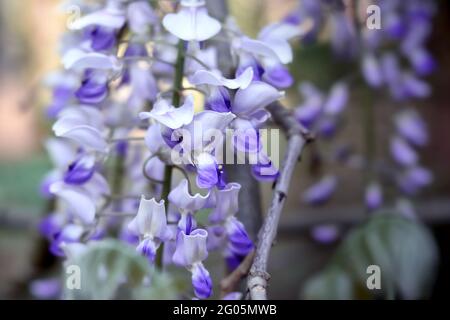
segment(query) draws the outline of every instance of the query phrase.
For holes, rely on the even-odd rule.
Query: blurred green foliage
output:
[[[395,213],[380,213],[375,215],[364,224],[358,227],[349,234],[338,249],[331,261],[323,271],[308,281],[303,289],[302,296],[308,299],[363,299],[378,298],[391,299],[399,297],[406,299],[418,299],[427,297],[433,284],[436,268],[438,264],[438,251],[434,238],[425,225],[402,217]],[[381,288],[369,290],[366,283],[371,274],[366,269],[372,265],[380,266]]]
[[[0,162],[0,210],[15,211],[23,211],[35,213],[39,213],[45,206],[45,199],[42,198],[39,192],[39,186],[42,179],[47,172],[51,169],[51,165],[47,156],[43,154],[39,154],[24,160],[13,162]]]
[[[65,285],[65,298],[70,299],[111,299],[115,298],[126,299],[174,299],[179,289],[168,273],[163,273],[153,269],[145,258],[139,255],[133,247],[125,244],[117,240],[102,240],[104,241],[92,242],[87,245],[86,250],[80,253],[66,262],[65,266],[77,265],[80,269],[81,287],[79,290],[69,290]],[[123,286],[124,282],[128,285]]]

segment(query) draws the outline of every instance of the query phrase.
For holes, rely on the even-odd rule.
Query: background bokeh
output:
[[[59,10],[60,0],[0,0],[0,144],[0,298],[29,297],[29,285],[33,279],[49,272],[54,266],[46,253],[46,245],[37,232],[37,226],[45,211],[46,202],[39,196],[39,182],[50,167],[50,163],[42,147],[42,141],[49,133],[50,125],[42,115],[51,95],[41,84],[45,74],[58,68],[58,38],[64,30],[67,16]],[[296,171],[281,224],[278,241],[272,252],[270,269],[276,280],[271,282],[271,298],[291,299],[298,298],[303,281],[326,265],[338,244],[323,245],[312,241],[311,229],[326,222],[337,222],[344,230],[361,220],[364,213],[362,206],[362,177],[349,169],[333,168],[342,177],[341,186],[331,202],[324,207],[312,209],[300,204],[300,193],[316,178],[309,168],[312,161],[307,152],[303,164]],[[429,123],[431,142],[423,152],[424,164],[433,170],[435,182],[417,201],[419,216],[431,227],[438,242],[441,258],[433,297],[443,297],[450,287],[450,263],[448,255],[450,248],[450,43],[450,6],[448,1],[441,1],[430,45],[431,50],[439,64],[437,72],[429,79],[433,88],[433,96],[417,105],[419,111]],[[336,61],[327,45],[319,43],[313,46],[297,47],[296,59],[291,68],[297,80],[308,80],[323,88],[327,88],[342,75],[356,66]],[[297,0],[232,0],[229,5],[239,24],[247,34],[254,35],[266,22],[279,20],[295,7]],[[338,137],[361,147],[362,140],[361,107],[364,103],[367,94],[363,86],[353,89],[345,131]],[[395,106],[387,98],[379,97],[376,103],[377,142],[380,153],[386,153],[392,111]],[[265,208],[270,201],[270,185],[264,185],[262,190]],[[297,106],[295,90],[289,94],[288,104],[292,107]]]

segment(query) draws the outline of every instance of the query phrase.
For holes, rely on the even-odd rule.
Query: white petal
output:
[[[77,71],[82,71],[87,69],[110,70],[116,71],[120,70],[121,66],[119,62],[116,57],[103,54],[95,52],[87,52],[80,49],[70,49],[63,55],[62,62],[65,68]]]
[[[266,43],[262,41],[248,38],[243,38],[240,45],[242,50],[243,50],[253,55],[256,55],[265,57],[271,59],[275,59],[279,60],[279,58],[276,52]]]
[[[89,26],[100,26],[114,29],[118,29],[122,28],[125,23],[126,18],[123,12],[104,9],[105,10],[100,10],[86,15],[75,20],[70,26],[71,29],[76,30],[80,30],[85,28]]]
[[[81,188],[67,185],[61,182],[56,182],[50,186],[50,192],[56,195],[64,201],[68,207],[69,210],[85,224],[90,224],[94,221],[95,217],[96,208],[93,199]]]
[[[56,136],[70,139],[76,141],[81,146],[93,149],[102,152],[106,152],[108,145],[104,138],[99,130],[90,126],[85,125],[81,125],[73,126],[64,121],[64,118],[56,122],[53,127],[54,132]]]
[[[248,88],[244,89],[240,89],[236,94],[232,110],[234,113],[240,116],[249,116],[254,113],[283,97],[284,93],[279,91],[267,83],[255,81]]]
[[[159,124],[154,124],[149,127],[146,134],[145,139],[146,145],[149,149],[152,155],[158,153],[160,150],[165,144],[162,137],[161,133],[161,129]],[[142,112],[141,115],[143,114]]]
[[[144,112],[140,114],[140,118],[143,119],[152,118],[164,125],[172,129],[177,129],[192,122],[194,115],[194,105],[193,96],[188,96],[184,104],[178,108],[170,105],[166,100],[162,99],[158,100],[155,104],[151,112]]]
[[[208,199],[209,195],[203,196],[197,193],[193,196],[189,193],[188,182],[186,179],[183,179],[178,186],[171,191],[169,195],[169,199],[170,203],[175,205],[177,208],[186,210],[190,212],[194,213],[204,207]]]
[[[219,22],[208,15],[206,8],[202,7],[184,7],[182,6],[179,12],[175,14],[167,14],[163,20],[163,26],[171,33],[182,40],[189,41],[204,41],[214,36],[220,32],[221,26]]]
[[[282,23],[274,23],[267,26],[262,29],[257,37],[262,40],[271,39],[281,39],[288,40],[293,38],[298,37],[304,34],[304,30],[300,26],[281,22]]]
[[[224,86],[230,89],[237,89],[239,88],[244,89],[248,87],[251,83],[253,78],[253,69],[249,66],[237,79],[227,79],[222,76],[210,71],[202,70],[197,71],[191,78],[191,83],[195,85],[201,85],[203,84],[217,86]]]
[[[174,254],[173,259],[174,263],[184,266],[189,267],[206,259],[208,255],[207,249],[206,242],[208,236],[208,232],[203,229],[196,229],[191,234],[187,235],[182,230],[178,236],[176,250]]]
[[[150,236],[152,238],[157,237],[155,238],[165,239],[168,234],[167,223],[165,211],[164,201],[156,202],[154,198],[149,200],[142,196],[139,207],[137,215],[129,225],[130,231],[141,236],[146,237]]]
[[[56,138],[50,138],[45,143],[45,147],[54,165],[59,168],[66,168],[75,158],[76,154],[76,150],[73,145],[69,140]]]

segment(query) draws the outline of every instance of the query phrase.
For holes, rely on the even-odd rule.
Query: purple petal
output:
[[[311,230],[311,234],[314,239],[315,240],[320,243],[325,244],[330,244],[335,242],[339,237],[340,233],[339,228],[335,225],[322,225],[315,227]]]
[[[203,229],[196,229],[188,235],[182,230],[178,233],[175,254],[174,252],[173,258],[173,262],[178,265],[188,267],[192,266],[197,263],[199,263],[206,259],[208,255],[207,246],[207,242],[208,232]]]
[[[263,80],[275,87],[280,89],[284,89],[288,88],[292,86],[294,82],[294,80],[292,76],[287,68],[280,64],[266,69],[266,71],[263,76]]]
[[[149,238],[148,238],[146,239],[145,239],[140,243],[136,249],[137,252],[144,256],[148,259],[150,263],[153,263],[155,259],[157,247],[154,241]]]
[[[326,176],[317,183],[305,191],[303,197],[303,201],[309,204],[316,205],[322,204],[328,200],[332,195],[335,191],[337,185],[337,181],[336,177],[332,176]]]
[[[367,188],[365,194],[365,199],[366,207],[370,210],[375,210],[379,208],[380,208],[383,203],[383,196],[381,186],[377,183],[371,183]]]
[[[397,163],[404,166],[411,166],[417,163],[418,160],[418,156],[414,149],[403,139],[397,136],[391,139],[390,148],[392,156]]]
[[[200,299],[205,299],[209,298],[212,294],[212,281],[209,273],[203,265],[204,264],[196,264],[192,270],[192,283],[196,297]]]
[[[197,170],[197,175],[196,182],[198,187],[206,189],[209,189],[216,185],[219,181],[219,168],[216,161],[210,154],[203,153],[197,158],[197,162],[196,166]]]
[[[80,185],[85,183],[91,179],[94,174],[95,170],[95,157],[90,155],[86,155],[77,160],[69,165],[68,169],[64,175],[64,182],[68,184]]]

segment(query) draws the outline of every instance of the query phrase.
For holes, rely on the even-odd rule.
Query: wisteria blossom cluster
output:
[[[358,63],[360,71],[359,75],[351,74],[336,82],[327,94],[310,83],[303,83],[298,87],[304,102],[295,111],[296,119],[324,139],[330,140],[334,149],[322,156],[322,160],[340,164],[363,171],[366,176],[366,188],[364,201],[368,210],[373,211],[387,204],[383,196],[383,185],[387,187],[396,186],[398,193],[395,204],[398,210],[408,216],[413,217],[414,211],[410,198],[432,182],[432,173],[420,165],[417,149],[426,146],[429,138],[426,123],[415,109],[411,107],[414,100],[426,98],[431,94],[431,88],[424,78],[432,73],[436,67],[436,62],[427,49],[427,42],[432,30],[432,19],[437,9],[435,1],[405,1],[389,0],[367,1],[313,1],[306,0],[301,2],[299,9],[284,20],[290,23],[300,23],[306,19],[314,20],[314,27],[302,39],[305,45],[317,40],[324,28],[329,27],[331,47],[337,59]],[[364,143],[369,150],[365,155],[355,154],[348,145],[340,145],[335,136],[341,130],[346,108],[350,101],[351,88],[360,77],[377,96],[385,95],[390,97],[396,107],[392,112],[392,137],[390,141],[390,150],[392,161],[380,158],[373,150],[375,143],[375,125],[376,101],[371,101],[373,105],[360,107],[369,118],[369,122],[364,122],[365,132]],[[339,178],[332,172],[328,172],[315,184],[305,191],[303,199],[307,204],[318,205],[328,201],[337,189]],[[380,10],[381,25],[379,29],[366,27],[368,5],[377,5]],[[335,233],[331,228],[322,228],[323,240],[328,241],[330,235]]]
[[[227,129],[233,129],[231,148],[237,151],[258,156],[259,161],[252,167],[256,179],[274,181],[279,174],[262,146],[257,130],[265,125],[270,116],[265,108],[285,95],[283,89],[291,87],[293,80],[286,66],[294,59],[289,40],[300,37],[304,31],[299,24],[288,21],[267,25],[254,40],[242,33],[232,19],[222,23],[209,15],[204,0],[161,1],[121,0],[92,1],[74,0],[68,5],[77,5],[83,14],[73,22],[61,42],[60,51],[64,68],[47,79],[54,95],[47,116],[54,121],[53,130],[55,137],[48,140],[46,146],[55,167],[46,177],[41,190],[54,204],[54,211],[42,222],[41,229],[51,243],[51,252],[65,258],[72,248],[110,237],[117,237],[135,247],[138,253],[146,257],[149,263],[160,268],[173,264],[186,268],[192,275],[192,284],[196,299],[205,299],[212,295],[212,279],[204,264],[210,250],[222,251],[229,269],[233,271],[255,246],[237,216],[240,184],[227,180],[225,169],[217,155],[223,148],[225,139],[217,141],[207,134],[208,130],[222,133]],[[219,44],[228,43],[234,76],[227,78],[219,67]],[[210,212],[206,223],[197,221],[196,215],[199,211]],[[174,153],[184,160],[180,163],[174,163]],[[335,114],[341,106],[331,106],[330,113]],[[243,140],[241,133],[253,132]]]

